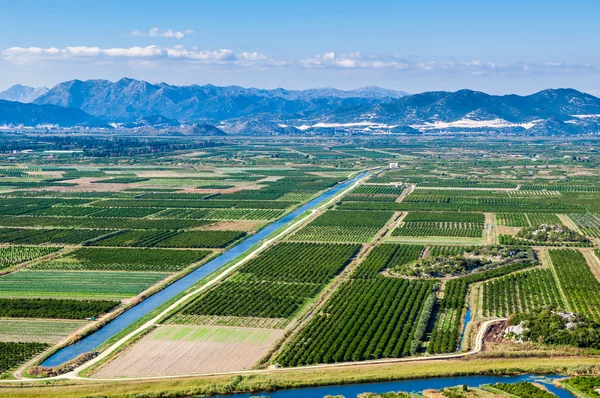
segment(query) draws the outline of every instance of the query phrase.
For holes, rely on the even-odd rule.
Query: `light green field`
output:
[[[5,318],[0,320],[0,342],[39,342],[53,344],[66,337],[87,323],[86,321],[68,320],[54,320],[14,319]]]
[[[385,238],[385,243],[412,243],[410,244],[419,243],[427,244],[444,245],[485,245],[486,241],[481,238],[450,237],[421,237],[399,236],[392,236]]]
[[[195,188],[200,186],[204,184],[210,184],[216,182],[213,180],[208,180],[199,178],[197,179],[190,179],[178,178],[151,178],[147,180],[137,183],[141,186],[156,187],[161,187],[166,188],[170,187],[177,188]]]
[[[134,296],[168,276],[170,274],[153,272],[88,272],[45,271],[21,271],[0,277],[0,297],[48,297],[121,299]]]
[[[199,341],[225,343],[229,343],[262,344],[271,339],[274,332],[279,334],[279,331],[244,328],[218,327],[194,326],[160,326],[152,335],[152,340],[171,341]]]

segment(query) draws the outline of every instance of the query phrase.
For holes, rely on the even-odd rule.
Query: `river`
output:
[[[366,175],[368,173],[362,173],[353,178],[333,187],[318,197],[305,204],[266,227],[197,269],[118,316],[100,329],[73,344],[58,351],[42,362],[41,366],[54,367],[60,365],[75,358],[81,354],[92,351],[112,337],[191,286],[205,277],[232,261],[245,254],[257,244],[277,230],[292,222],[308,210],[328,200]]]
[[[434,389],[438,390],[442,388],[466,385],[470,387],[477,387],[484,384],[493,384],[498,382],[511,383],[526,381],[539,383],[560,398],[573,398],[572,394],[566,390],[554,386],[551,382],[564,377],[555,375],[543,376],[527,375],[514,376],[474,376],[446,377],[422,379],[414,379],[388,382],[368,383],[292,389],[272,392],[223,395],[221,398],[240,398],[261,397],[284,398],[322,398],[328,395],[340,395],[346,398],[354,398],[359,394],[367,392],[380,393],[401,391],[411,393],[420,393],[426,389]]]

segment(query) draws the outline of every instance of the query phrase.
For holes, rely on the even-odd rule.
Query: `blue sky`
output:
[[[0,17],[0,90],[16,83],[51,86],[63,80],[102,78],[116,80],[124,76],[174,84],[206,84],[298,88],[332,86],[346,89],[374,85],[414,92],[468,88],[495,93],[529,93],[550,87],[572,87],[600,95],[600,54],[598,42],[600,35],[600,0],[554,1],[472,0],[370,1],[309,0],[299,1],[233,0],[207,1],[69,1],[3,0]]]

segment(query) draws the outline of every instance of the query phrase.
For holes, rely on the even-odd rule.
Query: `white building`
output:
[[[398,163],[394,162],[390,163],[389,164],[389,168],[392,169],[398,168]]]

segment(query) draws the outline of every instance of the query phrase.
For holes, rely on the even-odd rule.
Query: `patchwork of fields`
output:
[[[88,170],[73,168],[56,168],[46,186],[27,185],[24,190],[15,182],[15,189],[0,193],[0,294],[0,342],[8,346],[0,356],[3,373],[100,318],[111,316],[116,310],[130,306],[141,293],[165,287],[166,282],[180,277],[254,233],[265,224],[280,217],[309,198],[343,180],[345,176],[317,176],[299,171],[277,176],[236,171],[232,174],[209,172],[191,174],[182,168],[164,172],[139,171],[139,175],[111,174],[102,170]],[[252,273],[241,272],[243,281],[224,283],[222,289],[233,283],[235,296],[229,300],[230,306],[238,305],[238,299],[261,293],[262,301],[257,301],[249,313],[274,319],[285,318],[314,296],[349,260],[358,247],[342,246],[338,256],[320,271],[311,274],[308,263],[303,264],[306,280],[300,283],[280,275],[267,281],[260,279],[270,271],[255,269],[260,264],[250,265]],[[237,314],[238,309],[219,308],[207,310],[189,310],[197,317],[207,313],[216,318]],[[321,250],[303,249],[308,254],[320,256],[329,251],[326,244]],[[275,249],[273,255],[290,259],[289,254]],[[266,285],[271,286],[268,293],[263,290]],[[279,336],[279,331],[268,335]]]
[[[389,359],[466,352],[474,346],[475,327],[486,320],[519,316],[547,309],[552,314],[572,312],[592,325],[600,321],[600,191],[597,187],[600,175],[595,163],[565,157],[562,147],[536,146],[546,163],[513,153],[515,148],[492,142],[479,142],[475,152],[463,141],[410,143],[388,147],[394,136],[360,146],[335,142],[331,147],[306,143],[285,146],[266,141],[259,146],[245,142],[160,157],[139,158],[140,165],[80,166],[42,165],[42,169],[7,167],[0,192],[0,375],[8,378],[21,365],[93,323],[103,321],[242,242],[266,226],[362,169],[372,168],[371,175],[320,210],[306,213],[296,227],[263,247],[245,261],[201,289],[206,279],[186,290],[190,297],[161,317],[139,340],[103,361],[91,377],[106,378],[184,375]],[[494,350],[514,343],[495,336]],[[396,168],[382,168],[383,162],[405,160]],[[534,340],[525,349],[546,343]],[[532,148],[518,145],[523,152]]]

